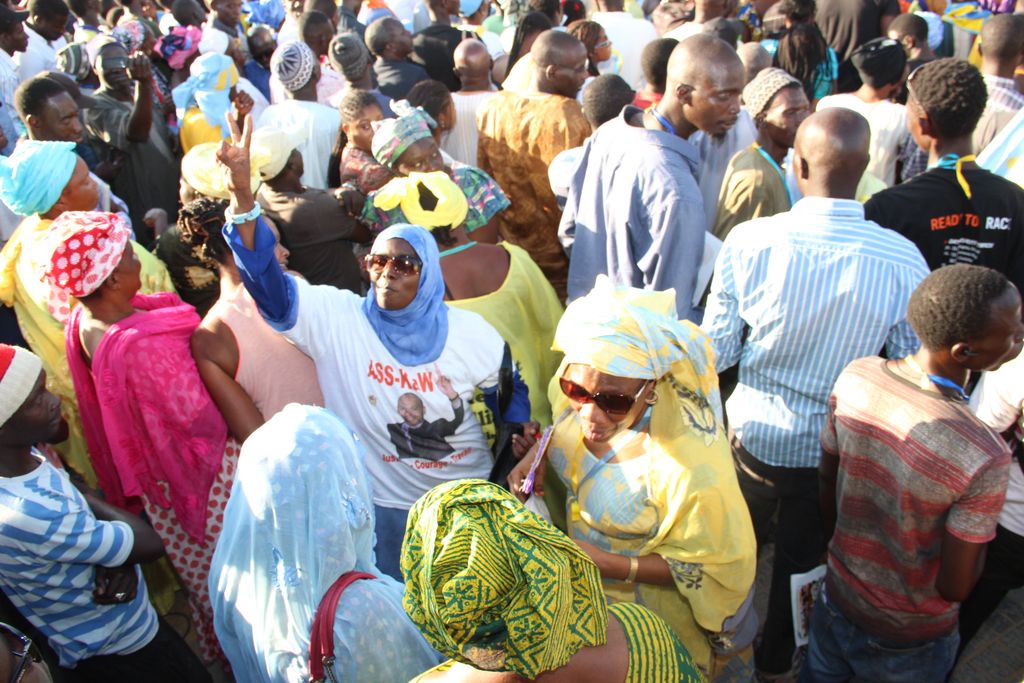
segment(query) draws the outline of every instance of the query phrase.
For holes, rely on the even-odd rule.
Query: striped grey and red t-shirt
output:
[[[992,540],[1007,485],[1010,451],[1000,437],[972,414],[966,403],[924,388],[887,368],[884,360],[873,356],[851,362],[838,378],[829,402],[829,412],[822,436],[822,448],[840,457],[837,485],[837,525],[828,551],[827,594],[850,621],[879,638],[908,643],[930,640],[951,633],[957,624],[958,604],[945,601],[935,588],[944,531],[973,544]]]

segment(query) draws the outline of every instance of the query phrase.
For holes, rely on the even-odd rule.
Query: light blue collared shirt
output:
[[[627,106],[619,117],[605,124],[587,141],[572,180],[559,228],[559,237],[564,247],[571,250],[567,292],[570,300],[584,296],[592,289],[598,275],[605,274],[617,284],[652,290],[675,289],[678,315],[696,322],[701,317],[691,304],[704,249],[705,219],[701,194],[695,176],[699,160],[697,149],[689,142],[670,133],[630,125],[627,120],[641,110]]]
[[[863,205],[854,201],[809,196],[797,202],[789,212],[740,224],[727,237],[720,252],[702,326],[712,340],[719,373],[739,362],[739,384],[726,405],[729,424],[746,450],[766,464],[791,468],[816,467],[820,458],[820,434],[826,417],[828,396],[844,366],[857,358],[879,354],[884,347],[889,358],[900,358],[916,351],[920,344],[905,318],[910,294],[930,271],[918,248],[905,238],[864,218]]]

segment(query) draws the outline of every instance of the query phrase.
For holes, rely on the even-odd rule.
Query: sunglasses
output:
[[[4,623],[0,623],[0,631],[6,639],[11,648],[10,652],[14,657],[14,665],[7,683],[17,683],[22,680],[33,662],[38,664],[42,659],[40,654],[30,638],[17,629]]]
[[[649,384],[645,383],[634,395],[622,394],[592,393],[573,381],[560,377],[559,382],[561,390],[567,398],[576,403],[592,403],[604,412],[610,417],[623,418],[634,406],[640,395]]]
[[[389,265],[395,274],[401,277],[407,277],[420,273],[422,268],[422,261],[417,256],[409,255],[400,255],[394,256],[383,254],[370,254],[365,257],[365,261],[367,269],[381,274]]]

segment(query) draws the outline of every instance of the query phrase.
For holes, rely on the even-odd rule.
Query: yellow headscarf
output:
[[[465,221],[468,211],[468,202],[462,190],[444,170],[427,173],[412,173],[406,177],[395,177],[374,194],[373,203],[377,208],[388,211],[400,206],[407,222],[429,229],[441,227],[457,228]],[[423,208],[421,200],[421,186],[436,198],[437,202],[433,209]]]
[[[597,568],[574,542],[524,506],[500,486],[481,480],[462,480],[440,485],[423,496],[410,510],[401,561],[406,586],[403,604],[410,617],[433,647],[445,655],[484,670],[516,672],[530,679],[565,665],[579,649],[606,643],[607,612]]]
[[[749,594],[756,567],[756,544],[748,512],[738,485],[722,418],[720,397],[710,341],[694,324],[677,320],[674,291],[655,292],[615,286],[606,277],[599,277],[593,292],[569,305],[556,331],[554,347],[566,356],[549,390],[554,414],[567,416],[556,423],[550,451],[561,450],[565,466],[557,472],[568,488],[570,536],[593,539],[600,534],[603,550],[627,556],[659,555],[668,563],[675,581],[673,586],[605,581],[605,593],[610,602],[640,602],[667,621],[699,665],[709,666],[711,653],[708,635],[723,632],[726,622],[738,613]],[[556,382],[569,363],[581,363],[613,376],[656,380],[657,399],[643,446],[648,458],[644,476],[649,505],[657,510],[653,526],[642,533],[607,534],[606,500],[589,496],[601,496],[593,486],[585,487],[578,476],[586,451],[580,422]]]
[[[659,292],[616,286],[603,274],[588,295],[572,302],[567,308],[556,330],[553,348],[564,353],[563,363],[553,382],[552,392],[561,395],[556,383],[568,364],[583,364],[614,376],[658,381],[659,399],[652,416],[652,431],[674,439],[680,430],[700,432],[708,445],[718,436],[722,426],[721,402],[710,340],[695,324],[677,319],[674,290]],[[556,416],[568,404],[562,395],[553,409]]]

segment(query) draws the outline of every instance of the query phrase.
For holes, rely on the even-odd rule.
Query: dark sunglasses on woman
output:
[[[381,273],[390,265],[395,274],[404,277],[414,275],[420,273],[422,268],[422,261],[417,256],[411,255],[398,255],[394,256],[383,254],[368,254],[365,258],[366,266],[368,270]]]
[[[37,663],[41,662],[41,655],[30,638],[17,629],[0,621],[0,634],[2,634],[13,657],[11,674],[6,683],[17,683],[22,680],[33,662]]]
[[[645,382],[634,395],[624,394],[613,394],[601,392],[593,394],[578,384],[563,377],[559,379],[560,388],[567,398],[576,403],[593,403],[610,417],[622,419],[632,409],[643,390],[648,386]]]

